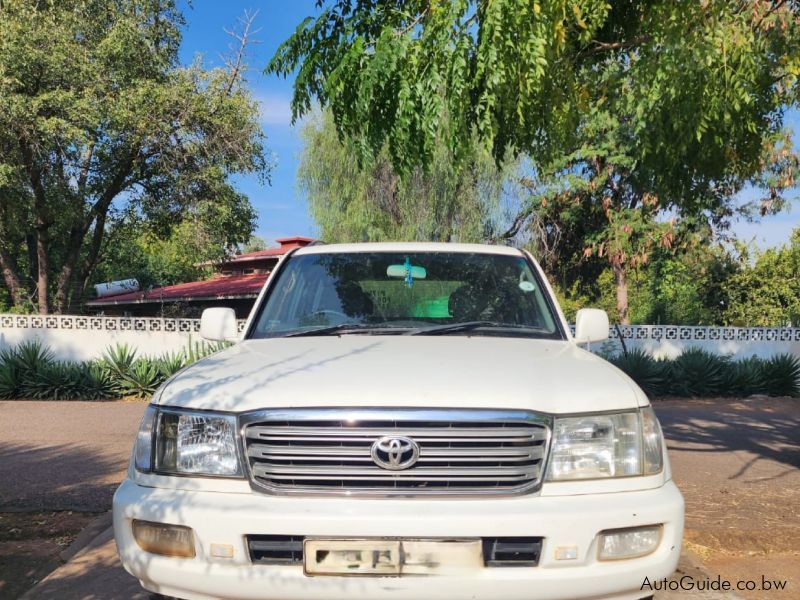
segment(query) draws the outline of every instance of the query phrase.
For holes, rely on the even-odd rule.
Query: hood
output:
[[[609,363],[569,342],[478,336],[380,336],[348,335],[341,336],[282,338],[243,341],[226,350],[198,362],[178,374],[162,389],[159,404],[209,410],[246,411],[265,408],[358,406],[365,407],[496,408],[533,410],[551,413],[568,413],[627,409],[648,403],[646,398],[630,379]]]

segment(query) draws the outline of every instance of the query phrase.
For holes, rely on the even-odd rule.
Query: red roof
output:
[[[236,255],[231,258],[224,261],[225,264],[245,262],[272,257],[279,257],[285,254],[290,250],[305,246],[314,241],[314,238],[302,236],[291,236],[293,237],[277,238],[276,240],[281,246],[273,248]]]
[[[165,301],[220,299],[229,298],[248,298],[257,296],[267,279],[268,273],[253,274],[217,277],[209,280],[192,282],[152,289],[148,291],[130,292],[96,299],[86,303],[91,306],[126,304],[155,303]]]

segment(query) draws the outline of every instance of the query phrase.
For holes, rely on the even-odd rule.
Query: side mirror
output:
[[[580,343],[600,342],[609,338],[609,321],[607,313],[601,309],[582,309],[577,312],[576,319],[575,342]]]
[[[239,337],[235,313],[234,309],[222,307],[209,308],[204,310],[201,317],[200,334],[204,339],[211,341],[234,341]]]

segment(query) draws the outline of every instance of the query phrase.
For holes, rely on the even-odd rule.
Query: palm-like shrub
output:
[[[116,381],[123,379],[127,374],[136,360],[136,350],[125,344],[116,344],[118,345],[107,347],[99,363],[105,370],[109,377]]]
[[[669,393],[679,396],[691,397],[700,396],[708,397],[723,395],[726,391],[726,370],[730,368],[730,357],[714,354],[698,348],[689,348],[675,359],[669,363],[667,374],[669,385]]]
[[[85,369],[83,373],[83,380],[84,398],[88,400],[101,400],[113,398],[117,396],[117,392],[115,383],[101,363],[97,361],[88,363],[84,363]]]
[[[22,397],[33,399],[64,400],[71,400],[80,398],[83,393],[83,387],[82,372],[85,368],[83,364],[57,361],[52,361],[40,367],[36,372],[29,374],[23,379],[20,391]]]
[[[185,349],[186,361],[187,365],[193,363],[201,359],[216,353],[232,345],[232,342],[210,342],[203,340],[193,342],[193,344],[189,343]]]
[[[763,392],[764,385],[763,374],[763,359],[754,356],[729,362],[728,367],[724,370],[722,375],[724,395],[733,396],[744,397]]]
[[[796,396],[800,395],[800,360],[792,354],[782,354],[774,356],[762,362],[762,367],[763,389],[768,395],[775,396]]]
[[[122,395],[142,398],[151,396],[166,378],[162,372],[157,361],[149,358],[142,358],[134,361],[128,369],[126,374],[117,382],[118,388]]]
[[[44,347],[39,340],[24,342],[13,348],[4,349],[0,354],[0,398],[16,398],[25,395],[25,382],[37,379],[39,372],[47,369],[54,361],[52,351]]]
[[[659,396],[664,394],[666,389],[665,368],[663,361],[657,360],[641,349],[635,349],[625,354],[621,354],[611,359],[612,363],[623,371],[637,383],[645,393],[651,396]]]
[[[7,351],[0,353],[0,399],[13,399],[19,396],[18,392],[20,384],[18,372],[11,363],[6,360]]]
[[[159,371],[165,379],[169,378],[180,370],[189,363],[187,357],[187,353],[181,352],[176,352],[172,353],[165,353],[157,359],[157,364]]]

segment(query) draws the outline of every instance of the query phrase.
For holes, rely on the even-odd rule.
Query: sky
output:
[[[183,2],[183,10],[187,23],[184,30],[180,59],[185,64],[191,63],[199,53],[206,67],[218,67],[224,65],[223,56],[232,54],[229,45],[236,42],[223,30],[239,28],[238,20],[246,10],[258,11],[252,28],[258,31],[252,39],[258,42],[249,46],[248,61],[250,69],[247,74],[248,84],[261,107],[261,123],[267,137],[266,148],[274,164],[270,184],[262,184],[254,177],[239,177],[234,180],[239,190],[248,195],[259,215],[256,234],[271,243],[277,238],[294,235],[316,236],[317,232],[303,198],[295,184],[299,155],[302,149],[299,126],[292,126],[290,106],[293,81],[263,74],[264,68],[281,42],[291,34],[304,17],[317,14],[314,0],[193,0],[190,6]]]
[[[259,215],[256,234],[271,243],[278,237],[297,235],[316,236],[318,232],[309,214],[304,197],[296,185],[296,173],[301,150],[300,125],[291,126],[290,102],[292,93],[292,80],[263,75],[263,70],[280,43],[288,37],[305,17],[318,15],[314,0],[192,0],[191,4],[184,0],[182,6],[187,23],[183,33],[181,62],[188,64],[201,54],[205,67],[223,66],[223,55],[231,53],[229,46],[233,41],[223,30],[238,27],[238,20],[246,10],[259,11],[252,28],[259,30],[252,38],[258,43],[250,45],[248,57],[249,71],[247,75],[248,83],[261,108],[261,122],[267,137],[267,149],[274,165],[270,184],[262,184],[253,177],[237,177],[235,181],[238,188],[249,197]],[[756,223],[738,222],[734,224],[734,232],[742,241],[753,242],[762,248],[778,246],[786,242],[793,228],[800,226],[800,199],[787,211],[762,219]],[[795,111],[787,116],[787,122],[795,131],[795,144],[800,147],[800,113]]]

